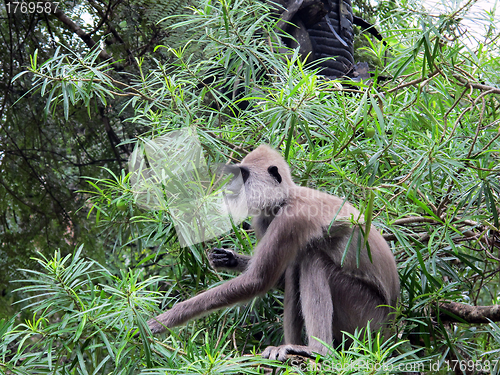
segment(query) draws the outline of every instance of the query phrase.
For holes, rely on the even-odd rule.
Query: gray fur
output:
[[[235,304],[265,293],[275,285],[284,274],[285,294],[284,323],[285,345],[267,348],[262,355],[267,358],[284,360],[287,354],[310,355],[314,352],[323,354],[327,352],[326,348],[312,337],[316,337],[327,343],[341,344],[343,331],[353,333],[356,328],[363,328],[369,320],[373,329],[383,329],[388,320],[391,306],[395,306],[399,296],[399,280],[394,258],[387,243],[374,226],[370,230],[368,238],[373,264],[369,258],[359,226],[352,226],[352,220],[358,220],[362,227],[362,218],[354,207],[337,197],[311,189],[294,185],[288,165],[278,152],[265,145],[261,145],[247,156],[238,166],[246,168],[250,173],[245,183],[245,194],[231,194],[228,199],[230,208],[238,211],[245,203],[254,217],[253,223],[258,241],[253,258],[242,256],[230,250],[217,249],[218,255],[210,254],[210,261],[217,268],[228,268],[245,272],[237,277],[179,304],[148,322],[151,332],[158,333],[214,310]],[[276,166],[281,179],[268,173],[268,167]],[[302,330],[304,326],[309,344],[302,345]],[[341,259],[349,242],[350,246],[341,266]]]

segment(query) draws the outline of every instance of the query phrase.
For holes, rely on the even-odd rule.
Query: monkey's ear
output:
[[[282,182],[282,178],[278,171],[278,168],[275,166],[272,166],[268,167],[268,173],[272,176],[280,183]]]

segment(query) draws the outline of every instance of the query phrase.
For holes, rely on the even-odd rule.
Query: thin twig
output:
[[[439,74],[439,70],[434,70],[433,72],[429,73],[427,77],[421,77],[417,79],[408,82],[395,87],[389,90],[388,89],[388,93],[391,93],[406,87],[415,85],[422,82],[428,83],[433,77]]]

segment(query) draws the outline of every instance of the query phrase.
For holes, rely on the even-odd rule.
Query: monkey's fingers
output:
[[[287,360],[287,355],[292,354],[310,357],[312,356],[312,352],[309,347],[300,345],[296,345],[286,344],[287,345],[275,346],[270,346],[265,349],[262,354],[261,354],[263,358],[266,358],[283,362]]]
[[[237,258],[232,250],[221,249],[219,248],[214,248],[212,252],[208,254],[209,261],[215,268],[220,267],[236,267],[238,264]]]
[[[209,256],[215,255],[220,256],[225,255],[234,256],[234,252],[235,251],[221,248],[213,248],[211,252],[210,251]]]

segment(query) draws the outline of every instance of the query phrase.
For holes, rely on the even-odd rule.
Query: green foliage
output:
[[[33,311],[32,318],[14,328],[12,319],[8,322],[0,322],[1,351],[0,366],[1,373],[18,374],[65,374],[69,373],[92,374],[110,373],[117,374],[137,373],[142,370],[144,374],[154,374],[169,371],[185,374],[206,373],[214,374],[239,372],[253,374],[262,361],[255,358],[237,357],[227,360],[222,355],[229,343],[224,336],[215,342],[206,331],[204,336],[199,332],[193,333],[187,342],[183,343],[185,354],[180,348],[179,338],[173,335],[170,346],[156,340],[150,341],[143,335],[145,323],[140,314],[144,310],[151,310],[156,303],[158,294],[151,291],[160,279],[156,277],[144,277],[144,271],[122,271],[120,277],[112,276],[104,267],[93,261],[81,257],[81,246],[73,255],[62,258],[57,251],[51,259],[37,259],[44,272],[25,270],[31,276],[24,280],[25,285],[18,290],[30,296],[25,299],[31,303],[26,307]],[[142,342],[135,338],[136,327],[140,328]]]
[[[333,363],[424,364],[429,371],[435,363],[441,373],[448,373],[450,361],[490,362],[489,373],[499,373],[499,365],[494,363],[500,347],[498,325],[476,326],[459,321],[450,324],[439,311],[439,302],[450,301],[479,305],[500,304],[499,261],[500,154],[499,47],[495,42],[498,31],[493,18],[483,39],[473,46],[466,44],[460,25],[470,8],[458,6],[437,18],[423,13],[413,4],[381,4],[379,21],[388,46],[370,41],[365,48],[377,64],[372,80],[362,83],[350,82],[348,87],[320,76],[317,67],[304,65],[296,52],[282,49],[266,4],[251,1],[201,0],[191,4],[190,14],[171,27],[193,30],[185,47],[158,46],[155,58],[136,59],[137,73],[130,77],[113,70],[113,63],[97,63],[98,49],[84,55],[61,48],[41,64],[34,54],[29,70],[34,90],[46,96],[46,110],[61,111],[68,120],[74,108],[85,107],[91,117],[94,104],[108,105],[141,131],[140,137],[129,136],[125,146],[164,135],[182,127],[195,127],[210,165],[242,158],[255,145],[265,142],[281,150],[290,163],[296,182],[344,197],[368,215],[383,232],[397,257],[403,294],[394,325],[398,335],[383,343],[360,335],[353,337],[354,345],[325,359]],[[256,241],[252,232],[235,227],[235,233],[188,248],[179,248],[168,208],[147,210],[138,206],[131,189],[129,173],[108,168],[88,177],[90,187],[81,192],[88,198],[86,210],[114,251],[107,251],[106,267],[81,259],[79,250],[70,258],[58,256],[38,261],[44,272],[27,272],[36,276],[19,292],[26,294],[32,318],[15,329],[14,319],[2,324],[4,353],[0,366],[16,373],[50,372],[101,373],[255,373],[260,363],[290,373],[267,361],[238,355],[280,342],[279,319],[283,296],[275,291],[256,301],[211,315],[172,332],[165,340],[146,340],[145,318],[157,312],[153,290],[167,292],[161,308],[166,308],[232,276],[214,273],[207,265],[205,249],[212,246],[234,247],[249,252]],[[138,326],[140,339],[132,337]]]
[[[33,276],[25,281],[29,284],[19,289],[31,295],[27,298],[34,317],[7,334],[7,343],[16,340],[17,351],[6,345],[3,351],[3,367],[19,374],[29,374],[48,372],[57,373],[74,370],[75,366],[83,373],[95,373],[108,366],[108,362],[122,363],[127,366],[137,361],[132,350],[126,347],[126,339],[130,334],[127,328],[134,324],[136,304],[151,304],[150,299],[151,292],[144,293],[143,288],[156,281],[152,279],[145,282],[136,284],[139,273],[122,274],[125,283],[117,284],[115,288],[98,284],[98,278],[102,281],[112,278],[108,271],[92,261],[88,261],[80,257],[82,248],[80,247],[73,256],[62,258],[57,251],[51,259],[38,259],[45,272],[25,270]],[[15,366],[8,365],[6,358],[10,359]],[[131,289],[122,289],[125,285]],[[88,356],[90,350],[92,355]]]
[[[85,186],[81,176],[102,177],[99,167],[105,165],[118,171],[121,157],[113,147],[120,142],[119,137],[129,138],[134,136],[135,128],[130,124],[122,123],[117,112],[104,108],[98,101],[92,101],[88,108],[71,106],[67,121],[63,113],[63,106],[51,108],[51,113],[45,112],[46,99],[33,89],[31,79],[27,74],[12,80],[34,60],[42,63],[53,57],[56,49],[56,39],[65,48],[80,56],[84,55],[85,45],[54,17],[36,13],[9,13],[3,3],[0,8],[2,20],[0,24],[0,59],[2,63],[0,78],[0,268],[0,316],[6,317],[16,313],[19,306],[12,303],[21,297],[12,293],[11,280],[24,277],[17,269],[22,268],[34,269],[39,266],[31,257],[41,251],[46,257],[58,247],[63,255],[72,252],[77,245],[83,243],[94,250],[94,256],[98,258],[104,254],[105,240],[97,235],[98,231],[86,218],[85,197],[75,192]],[[58,8],[71,13],[71,8],[60,2]],[[74,14],[70,14],[70,19],[80,22]],[[108,105],[120,101],[108,99]],[[77,7],[76,13],[85,7]],[[130,116],[124,112],[120,116]]]
[[[145,0],[142,5],[144,6],[146,18],[152,23],[156,23],[161,22],[161,27],[167,27],[174,23],[178,15],[183,13],[184,9],[189,3],[187,0],[175,0],[156,2]]]

